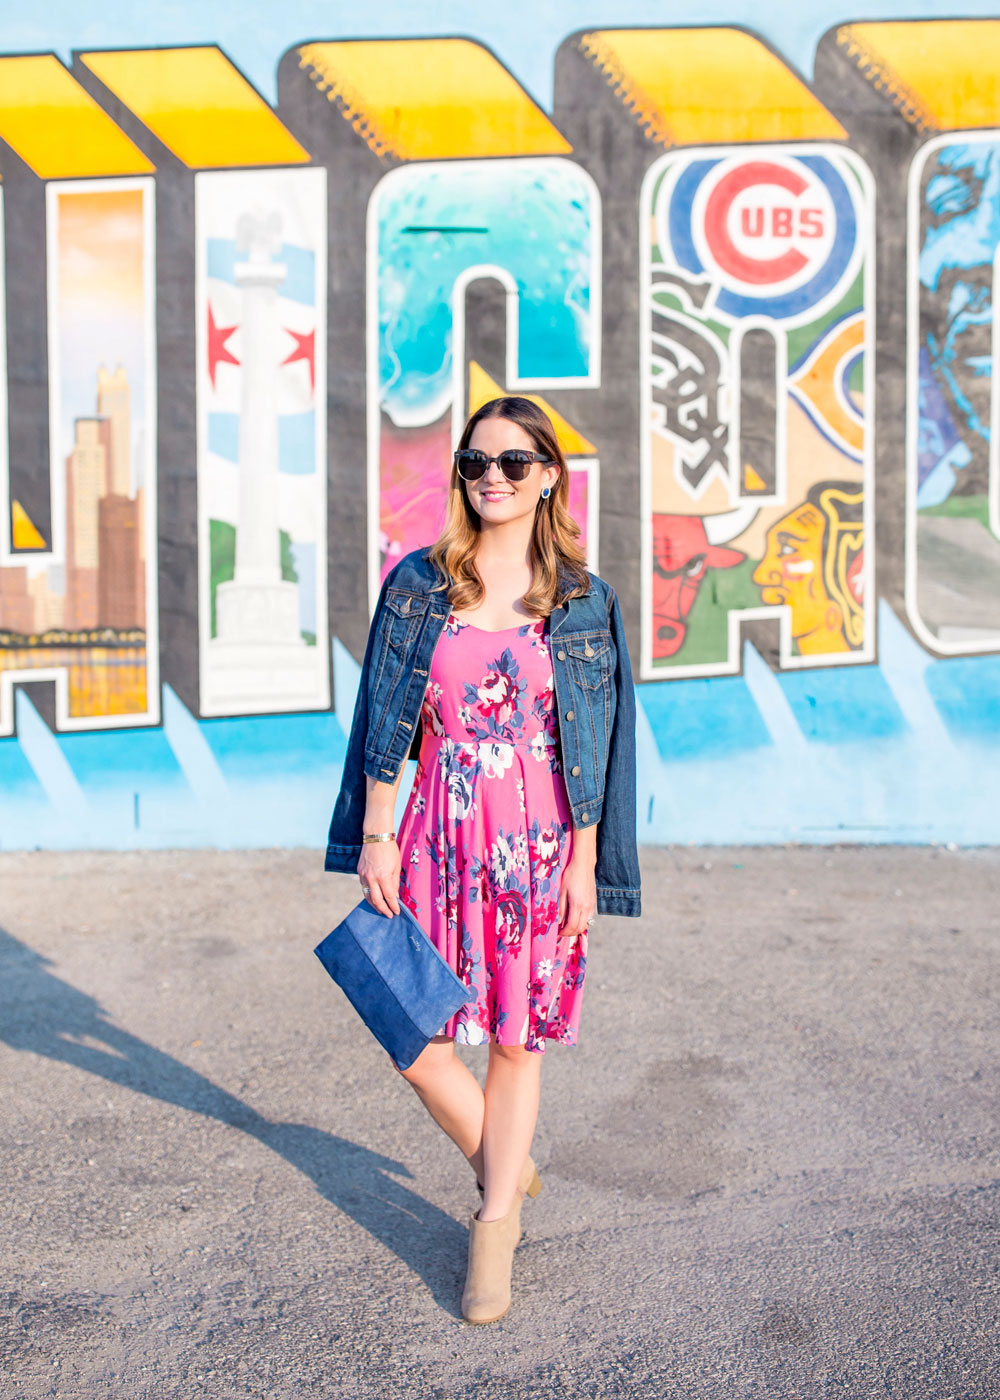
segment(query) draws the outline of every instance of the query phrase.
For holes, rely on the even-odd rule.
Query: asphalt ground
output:
[[[311,949],[359,898],[356,878],[323,873],[321,851],[10,853],[0,856],[0,1393],[6,1397],[312,1400],[635,1397],[663,1400],[989,1399],[1000,1394],[1000,1035],[998,933],[1000,852],[930,848],[828,848],[642,849],[643,918],[598,917],[591,930],[580,1044],[547,1049],[535,1153],[544,1190],[524,1207],[526,1235],[515,1256],[513,1309],[496,1324],[472,1327],[460,1318],[469,1213],[479,1204],[471,1173],[321,968]],[[486,1047],[458,1049],[483,1080]]]

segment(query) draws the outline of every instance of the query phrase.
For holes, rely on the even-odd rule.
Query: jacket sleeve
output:
[[[601,822],[598,826],[598,856],[595,873],[600,911],[634,917],[641,915],[640,878],[637,844],[636,705],[633,679],[623,620],[617,593],[612,588],[609,621],[617,656],[614,677],[616,704],[610,739]]]

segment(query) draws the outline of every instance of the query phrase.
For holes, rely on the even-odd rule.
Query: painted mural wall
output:
[[[640,841],[1000,841],[1000,403],[993,354],[1000,317],[1000,20],[839,23],[821,37],[809,81],[761,36],[741,27],[597,28],[568,35],[554,55],[554,108],[546,113],[493,54],[473,39],[309,40],[276,55],[277,101],[268,103],[221,49],[211,46],[0,55],[0,848],[325,844],[371,613],[382,578],[402,554],[432,540],[443,524],[451,448],[468,413],[499,392],[527,393],[551,413],[570,467],[570,498],[591,566],[621,597],[637,685]]]

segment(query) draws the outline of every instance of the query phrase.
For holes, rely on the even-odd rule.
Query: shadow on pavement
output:
[[[412,1192],[389,1174],[410,1175],[408,1169],[392,1159],[305,1124],[274,1122],[185,1064],[111,1022],[96,1000],[52,974],[50,961],[0,928],[0,1041],[17,1051],[27,1051],[74,1067],[128,1089],[199,1114],[236,1129],[267,1146],[314,1182],[319,1194],[385,1245],[424,1281],[439,1305],[457,1315],[460,1281],[446,1261],[465,1262],[466,1232],[452,1217]]]

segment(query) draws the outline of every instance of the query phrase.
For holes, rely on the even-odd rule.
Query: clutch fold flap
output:
[[[384,916],[363,898],[314,950],[322,965],[343,991],[374,1036],[401,1069],[408,1067],[431,1039],[469,998],[469,989],[439,953],[408,907],[401,902],[399,915]]]

